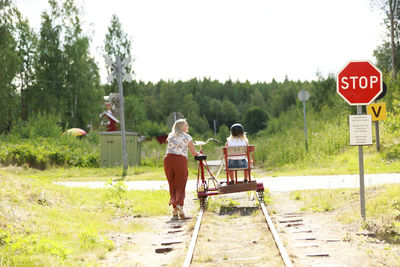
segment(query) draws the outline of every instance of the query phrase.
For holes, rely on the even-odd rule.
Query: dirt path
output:
[[[336,212],[313,213],[311,212],[299,212],[301,202],[290,199],[289,194],[273,194],[274,204],[269,206],[268,209],[275,212],[272,216],[281,238],[295,266],[347,266],[352,267],[363,266],[399,266],[400,262],[400,251],[399,246],[394,246],[364,235],[360,235],[361,231],[360,225],[355,224],[343,226],[336,218]],[[281,218],[288,217],[288,213],[295,218],[301,218],[301,221],[289,222]]]
[[[171,221],[171,216],[162,216],[147,218],[134,218],[133,220],[146,226],[149,231],[129,234],[115,233],[111,233],[107,236],[114,241],[115,249],[106,255],[105,259],[101,260],[100,263],[103,266],[153,267],[168,266],[181,266],[184,260],[185,254],[191,237],[191,233],[194,226],[194,222],[197,211],[192,195],[188,195],[185,200],[185,204],[184,209],[186,216],[193,218],[188,220]],[[132,220],[132,218],[125,218],[128,220]]]
[[[359,235],[360,231],[359,225],[342,226],[336,219],[336,213],[322,213],[300,212],[300,202],[290,199],[289,194],[273,194],[274,204],[267,207],[290,257],[296,266],[399,266],[400,260],[400,253],[399,246],[389,245],[370,237]],[[202,225],[192,266],[283,266],[271,237],[268,233],[264,219],[258,215],[247,216],[227,214],[223,215],[207,212]],[[145,266],[153,267],[164,266],[182,266],[195,222],[198,204],[193,202],[193,196],[187,196],[185,208],[186,215],[193,216],[192,220],[171,223],[169,216],[146,218],[133,218],[148,226],[149,231],[133,234],[110,233],[109,237],[115,242],[115,249],[99,262],[103,266],[132,266],[136,267]],[[252,205],[239,197],[240,194],[231,194],[234,201],[243,205]],[[156,253],[156,249],[167,249],[171,248],[170,252]],[[302,221],[292,222],[287,222],[288,218],[298,218]]]

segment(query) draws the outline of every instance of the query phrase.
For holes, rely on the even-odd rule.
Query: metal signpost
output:
[[[307,153],[308,151],[307,132],[306,119],[306,108],[305,103],[310,97],[310,96],[309,92],[302,89],[302,91],[299,91],[298,96],[299,100],[303,102],[303,106],[304,122],[305,141],[305,147]]]
[[[375,99],[375,104],[370,104],[372,105],[367,106],[367,114],[371,114],[372,115],[372,119],[375,125],[376,144],[376,148],[379,153],[380,150],[380,144],[379,125],[379,121],[381,120],[385,120],[386,118],[386,104],[384,103],[377,103],[377,99],[378,100],[384,97],[387,91],[387,87],[384,81],[383,83],[383,90],[381,94],[376,98]]]
[[[123,172],[122,176],[125,177],[127,173],[128,165],[127,160],[126,137],[125,121],[124,114],[124,102],[123,91],[122,80],[130,82],[131,78],[126,72],[125,74],[124,68],[128,65],[131,60],[129,58],[125,59],[121,62],[120,56],[116,56],[116,63],[112,62],[112,60],[108,57],[106,57],[106,61],[107,65],[111,67],[111,72],[107,79],[111,83],[115,77],[118,79],[118,83],[120,108],[120,114],[121,136],[122,149],[123,167]]]
[[[370,114],[372,117],[372,121],[374,122],[375,126],[376,146],[377,151],[380,151],[380,145],[379,126],[379,121],[381,120],[385,120],[386,118],[386,103],[374,103],[372,104],[367,106],[367,114]]]
[[[359,165],[360,187],[360,197],[361,215],[364,220],[366,218],[365,209],[364,173],[363,154],[363,145],[368,145],[372,144],[372,127],[371,116],[369,115],[370,119],[362,117],[362,106],[371,104],[382,92],[383,88],[383,80],[381,71],[378,69],[368,61],[350,61],[345,66],[337,75],[337,92],[348,104],[357,106],[357,117],[349,117],[351,141],[350,145],[359,145]],[[367,122],[369,119],[370,123]]]

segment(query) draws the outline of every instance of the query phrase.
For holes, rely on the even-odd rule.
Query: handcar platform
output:
[[[250,191],[264,190],[264,188],[262,183],[257,183],[256,181],[252,181],[248,183],[240,183],[228,185],[222,185],[219,187],[218,188],[218,194],[225,194],[241,192]]]
[[[263,201],[263,196],[264,188],[263,183],[257,183],[257,181],[251,179],[251,169],[254,168],[254,146],[249,145],[242,147],[224,147],[223,150],[224,160],[221,161],[220,170],[225,165],[226,177],[226,182],[220,182],[214,177],[209,169],[207,162],[207,156],[203,154],[196,156],[195,158],[198,162],[197,189],[197,195],[201,206],[205,206],[205,202],[208,196],[212,196],[222,194],[226,194],[250,191],[256,191],[260,201]],[[247,159],[248,166],[243,168],[228,168],[228,160],[229,156],[241,156]],[[238,179],[237,171],[247,171],[247,176],[244,180]],[[210,137],[206,142],[196,141],[194,145],[200,146],[200,153],[203,153],[201,146],[211,140],[218,141]],[[234,175],[234,180],[229,182],[229,176],[232,175],[232,171]],[[207,177],[206,179],[206,173],[208,173]]]

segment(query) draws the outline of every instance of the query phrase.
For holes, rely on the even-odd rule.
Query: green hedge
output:
[[[100,159],[98,145],[92,145],[86,140],[81,140],[68,136],[62,136],[57,139],[53,138],[40,138],[33,140],[27,139],[23,139],[8,141],[0,141],[0,162],[4,165],[12,165],[25,166],[40,169],[45,169],[51,166],[82,167],[99,167],[99,157]]]

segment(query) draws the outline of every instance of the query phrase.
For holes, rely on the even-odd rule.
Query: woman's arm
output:
[[[194,146],[193,140],[192,142],[191,140],[188,144],[189,149],[192,155],[195,156],[199,154],[201,154],[197,152]]]

